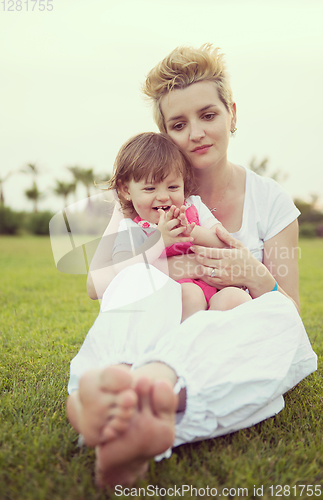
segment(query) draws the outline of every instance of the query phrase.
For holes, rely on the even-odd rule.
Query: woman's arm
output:
[[[270,272],[277,282],[279,286],[278,290],[293,300],[299,312],[300,311],[299,290],[299,283],[298,260],[299,255],[298,238],[298,222],[297,219],[274,237],[264,242],[264,264]]]
[[[276,280],[278,284],[278,291],[292,300],[299,312],[298,275],[298,222],[295,220],[274,237],[264,243],[264,263],[259,262],[243,244],[220,226],[216,227],[217,234],[222,241],[232,248],[225,249],[211,249],[194,245],[194,250],[198,262],[202,263],[206,282],[215,286],[246,286],[253,298],[258,297],[274,288]],[[214,278],[210,277],[214,268]]]

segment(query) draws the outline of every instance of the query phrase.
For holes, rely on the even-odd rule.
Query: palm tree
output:
[[[31,163],[27,163],[27,165],[26,167],[21,169],[20,171],[29,175],[31,174],[34,178],[40,174],[40,170],[39,169],[36,165],[37,164]]]
[[[102,186],[103,189],[111,178],[111,175],[108,173],[103,173],[98,175],[97,176],[97,180],[95,183],[96,186],[98,187]]]
[[[27,198],[33,201],[34,205],[34,212],[36,213],[38,210],[38,202],[44,195],[44,194],[40,192],[35,181],[34,180],[32,188],[25,190],[25,194]]]
[[[268,165],[269,158],[267,157],[266,157],[261,161],[260,162],[256,160],[256,157],[253,157],[250,162],[249,165],[251,170],[259,175],[264,175],[267,169]]]
[[[266,157],[261,161],[260,162],[256,160],[256,157],[253,157],[250,162],[249,165],[251,170],[259,175],[269,176],[270,177],[280,183],[282,183],[288,178],[288,174],[287,173],[283,173],[281,169],[279,169],[274,172],[269,174],[268,169],[269,158],[267,157]]]
[[[32,175],[33,179],[33,184],[31,188],[26,190],[25,193],[26,197],[34,202],[34,212],[38,212],[38,201],[42,198],[44,197],[44,193],[41,193],[38,188],[36,181],[36,177],[40,174],[40,171],[36,164],[32,163],[27,163],[26,167],[21,169],[20,172],[24,173],[28,175]]]
[[[76,183],[80,183],[84,185],[86,189],[87,193],[88,201],[88,208],[92,207],[91,206],[91,188],[95,186],[95,175],[93,169],[93,168],[88,169],[76,166],[72,166],[74,167],[68,167],[68,169],[73,175]]]
[[[95,178],[94,171],[93,173],[93,168],[87,169],[81,167],[75,166],[73,167],[68,167],[68,169],[73,175],[75,179],[76,183],[82,183],[85,187],[87,192],[87,196],[90,197],[90,188],[94,186]]]
[[[7,175],[2,178],[0,178],[0,204],[2,208],[4,205],[4,198],[3,185],[13,173],[14,172],[8,172]]]
[[[69,183],[61,181],[56,180],[56,187],[53,188],[53,190],[58,196],[62,196],[64,199],[64,208],[66,208],[67,204],[67,198],[70,194],[75,192],[76,188],[76,182]]]

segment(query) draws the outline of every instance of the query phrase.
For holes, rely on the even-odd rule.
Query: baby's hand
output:
[[[180,209],[178,217],[179,223],[180,221],[181,226],[185,228],[185,231],[181,234],[184,236],[190,236],[191,233],[195,226],[195,223],[188,223],[185,212],[186,212],[186,207],[183,205]]]
[[[160,217],[157,227],[161,233],[164,241],[165,247],[167,247],[180,242],[193,242],[194,239],[188,235],[182,236],[186,231],[186,226],[181,225],[179,219],[173,215],[178,212],[179,209],[172,205],[168,212],[166,213],[161,209],[158,210]]]

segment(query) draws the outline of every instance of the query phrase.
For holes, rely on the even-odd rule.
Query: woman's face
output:
[[[192,84],[184,89],[175,89],[163,97],[161,101],[161,108],[164,118],[167,132],[182,152],[189,160],[195,169],[203,169],[218,166],[222,163],[227,161],[227,151],[231,130],[235,126],[236,118],[236,109],[233,103],[231,115],[220,99],[215,84],[209,81],[203,81]]]

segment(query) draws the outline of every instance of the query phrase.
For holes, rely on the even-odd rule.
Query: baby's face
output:
[[[163,209],[166,213],[172,205],[174,205],[179,208],[184,204],[184,183],[182,177],[171,173],[161,182],[157,183],[151,182],[147,183],[144,179],[139,182],[131,181],[127,183],[128,193],[134,207],[138,215],[143,219],[158,225],[159,217],[158,209]]]

